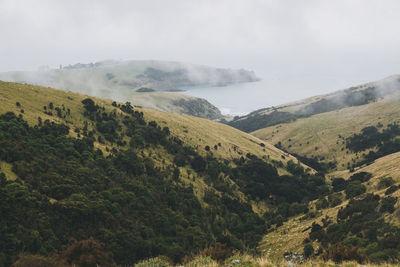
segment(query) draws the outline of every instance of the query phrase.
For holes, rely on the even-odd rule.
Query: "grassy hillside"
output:
[[[20,254],[20,261],[26,261],[28,265],[36,261],[55,261],[65,266],[80,265],[85,260],[107,266],[131,265],[140,260],[161,255],[169,257],[168,262],[189,264],[195,254],[212,257],[198,262],[218,260],[220,264],[239,255],[235,251],[260,253],[262,257],[258,260],[248,256],[245,266],[281,263],[284,255],[291,251],[322,260],[372,262],[399,262],[400,254],[396,248],[400,248],[399,181],[397,163],[400,159],[398,153],[387,155],[358,168],[318,174],[288,154],[254,136],[217,122],[184,115],[172,114],[50,88],[13,83],[0,82],[0,204],[0,212],[5,215],[0,221],[0,259],[0,263],[9,264],[17,260],[18,253],[23,251],[36,255]],[[367,148],[377,154],[397,145],[397,124],[387,128],[381,120],[379,129],[365,131],[361,125],[362,138],[373,144],[380,142],[375,148]],[[374,109],[390,107],[394,110],[396,100],[393,96],[374,103],[333,111],[337,113],[377,105]],[[365,147],[354,141],[354,130],[350,129],[348,135],[340,134],[348,151]],[[319,158],[315,161],[303,158],[312,164],[321,163]],[[325,113],[298,120],[310,119],[331,113]],[[394,116],[387,113],[385,124]],[[366,108],[361,114],[369,114]]]
[[[205,100],[176,93],[160,93],[160,91],[177,91],[184,87],[203,85],[221,86],[232,83],[243,82],[249,82],[258,80],[252,71],[223,69],[184,63],[161,61],[104,61],[95,63],[70,65],[59,69],[51,69],[29,72],[18,72],[0,73],[0,79],[7,81],[33,84],[74,91],[83,94],[117,100],[124,102],[129,101],[133,104],[181,114],[185,114],[212,119],[221,119],[222,116],[218,109]],[[149,94],[145,91],[155,91]]]
[[[1,218],[0,247],[0,263],[10,264],[21,251],[44,255],[61,249],[61,245],[74,247],[83,242],[113,253],[118,264],[129,264],[149,256],[166,255],[176,262],[188,253],[196,252],[210,245],[222,243],[230,249],[256,248],[259,241],[274,219],[262,216],[266,212],[280,214],[280,204],[292,206],[295,214],[303,212],[307,201],[318,198],[329,190],[323,176],[319,176],[291,156],[252,136],[223,124],[195,117],[172,114],[112,101],[49,88],[16,83],[0,82],[0,181],[1,213],[8,215]],[[72,264],[75,260],[63,254]],[[281,214],[282,221],[290,215]]]
[[[190,116],[173,114],[145,108],[136,107],[137,110],[144,112],[144,115],[147,120],[155,120],[161,125],[168,125],[172,133],[194,148],[200,153],[207,154],[205,147],[208,145],[213,154],[222,159],[230,159],[245,157],[247,153],[251,153],[266,159],[286,162],[291,159],[295,161],[295,158],[267,143],[257,138],[226,125],[208,120]],[[79,128],[83,128],[85,119],[83,115],[84,110],[81,101],[89,96],[66,91],[31,85],[25,85],[16,83],[0,82],[0,113],[11,111],[17,114],[22,114],[27,121],[32,125],[36,125],[38,121],[38,117],[41,117],[43,121],[47,119],[56,122],[64,122],[71,127],[70,134],[76,136],[74,129]],[[63,118],[52,116],[45,114],[44,106],[48,106],[50,102],[56,107],[61,107],[63,105],[71,110],[71,114]],[[97,98],[92,98],[110,111],[116,108],[112,104],[112,100]],[[18,102],[20,106],[15,105]]]
[[[339,211],[345,208],[351,201],[345,198],[346,191],[338,191],[341,195],[340,200],[337,204],[331,207],[317,207],[322,203],[317,201],[310,205],[311,216],[298,216],[290,219],[281,226],[270,232],[263,238],[259,248],[263,255],[273,261],[279,261],[287,251],[292,251],[298,253],[303,253],[304,244],[304,240],[309,239],[313,224],[328,225],[333,223],[339,221],[338,216]],[[395,198],[393,211],[384,213],[378,218],[384,222],[396,226],[400,226],[400,204],[397,200],[400,196],[400,173],[398,168],[400,161],[400,153],[395,153],[379,159],[367,166],[361,168],[354,172],[344,171],[333,172],[329,174],[332,180],[338,177],[342,177],[348,182],[351,176],[363,173],[371,173],[371,178],[363,183],[366,189],[364,194],[359,195],[355,199],[361,199],[368,194],[374,194],[383,199],[390,197]],[[344,240],[348,245],[365,246],[351,240],[351,236]],[[321,245],[321,240],[310,240],[316,251]],[[359,215],[365,212],[363,210]]]
[[[293,153],[311,158],[315,157],[324,162],[336,162],[338,170],[347,169],[355,163],[361,160],[363,152],[367,154],[368,150],[359,153],[355,153],[346,148],[346,139],[359,132],[365,127],[381,125],[385,127],[389,124],[400,121],[400,93],[394,93],[378,101],[364,105],[345,108],[338,110],[315,115],[305,118],[300,118],[293,122],[275,125],[252,132],[254,136],[274,144],[280,144],[282,148],[290,153]]]

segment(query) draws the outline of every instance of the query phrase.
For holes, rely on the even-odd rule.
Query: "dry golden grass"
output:
[[[260,257],[256,257],[248,254],[237,254],[225,260],[223,263],[218,263],[209,257],[201,256],[194,257],[194,259],[184,265],[188,267],[234,267],[232,266],[241,267],[275,267],[279,266],[314,267],[376,267],[380,266],[391,267],[400,266],[395,264],[388,264],[384,263],[380,264],[372,264],[368,263],[360,264],[356,262],[345,262],[338,264],[331,261],[326,262],[316,259],[309,260],[302,263],[291,263],[294,265],[289,265],[289,263],[283,260],[276,261],[264,256]],[[161,267],[184,266],[179,264],[175,265],[171,264],[169,260],[158,257],[142,261],[134,266],[137,267]]]

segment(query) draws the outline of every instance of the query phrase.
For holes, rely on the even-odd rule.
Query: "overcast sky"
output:
[[[12,0],[0,0],[0,71],[29,70],[45,65],[53,67],[80,62],[85,63],[108,59],[152,59],[180,61],[225,67],[254,69],[272,76],[293,77],[306,84],[321,77],[349,84],[361,81],[369,81],[400,72],[400,1],[396,0],[208,0]]]

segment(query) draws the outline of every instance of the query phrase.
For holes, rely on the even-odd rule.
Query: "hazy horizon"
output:
[[[33,70],[45,65],[56,68],[60,65],[94,62],[109,59],[138,60],[161,60],[178,61],[227,68],[241,68],[253,70],[277,89],[267,88],[278,99],[282,93],[303,97],[319,94],[357,84],[377,80],[400,72],[400,30],[399,1],[389,0],[380,1],[376,0],[334,1],[323,0],[299,1],[292,0],[216,1],[153,0],[147,1],[83,1],[19,0],[0,0],[0,33],[2,37],[0,44],[0,71]]]

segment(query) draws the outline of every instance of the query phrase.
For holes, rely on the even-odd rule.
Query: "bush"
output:
[[[136,267],[171,267],[172,265],[170,264],[168,259],[160,256],[161,257],[152,258],[142,261],[134,265]]]
[[[86,267],[107,266],[116,266],[115,262],[114,262],[112,253],[103,251],[104,245],[97,241],[91,238],[87,240],[78,241],[74,239],[71,239],[70,245],[61,252],[60,256],[65,259],[68,263],[82,267]]]
[[[382,199],[381,204],[380,210],[379,210],[381,213],[386,212],[393,213],[395,209],[394,208],[395,203],[396,205],[397,199],[397,198],[388,196],[390,197],[388,197]]]
[[[396,182],[392,179],[394,178],[388,177],[383,177],[385,178],[381,178],[378,183],[378,189],[381,189],[386,188],[391,186]]]
[[[186,264],[184,265],[187,267],[196,267],[200,266],[205,267],[217,267],[218,265],[219,264],[210,257],[208,256],[198,256],[193,260]]]
[[[345,189],[347,185],[347,181],[345,179],[341,178],[334,178],[332,181],[332,185],[334,193],[335,192],[341,191]]]
[[[323,199],[319,199],[317,200],[315,206],[316,204],[316,208],[317,210],[324,209],[329,207],[329,202],[325,199],[327,198],[321,198]]]
[[[336,206],[341,204],[342,202],[342,193],[332,193],[334,194],[330,194],[328,197],[329,206],[332,207],[336,207]]]
[[[399,189],[399,186],[391,185],[393,186],[391,186],[385,191],[385,195],[389,195],[395,192]]]
[[[360,181],[362,183],[367,181],[371,179],[372,178],[372,174],[371,174],[367,172],[360,172],[355,174],[350,177],[350,181]]]
[[[307,258],[307,259],[312,257],[313,255],[314,257],[314,249],[312,245],[313,244],[308,243],[304,246],[303,251],[304,257]]]
[[[358,196],[366,192],[366,187],[358,181],[354,181],[349,184],[345,190],[346,196],[347,199],[352,198],[356,196]]]
[[[63,267],[67,267],[67,264],[52,257],[46,257],[39,255],[34,255],[22,253],[18,256],[18,260],[12,264],[12,267]]]

